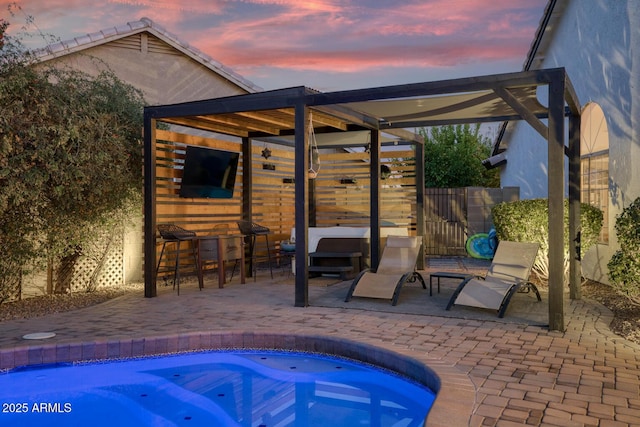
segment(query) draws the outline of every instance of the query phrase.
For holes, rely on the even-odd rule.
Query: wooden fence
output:
[[[156,223],[172,223],[201,234],[229,234],[238,233],[236,222],[242,219],[243,170],[246,160],[241,157],[232,199],[193,199],[180,197],[179,192],[186,145],[196,145],[241,153],[240,143],[161,130],[156,131]],[[370,226],[369,199],[370,191],[369,156],[367,152],[325,150],[320,153],[321,167],[317,178],[312,181],[313,191],[313,205],[310,209],[315,215],[309,222],[316,226]],[[252,220],[269,228],[272,250],[276,249],[279,242],[289,238],[295,222],[294,151],[291,147],[254,143],[251,150],[252,174]],[[393,157],[385,157],[384,151],[380,161],[387,166],[391,172],[383,182],[381,192],[381,217],[383,226],[416,230],[415,204],[416,196],[413,151],[393,151]],[[181,250],[181,263],[192,264],[191,252]],[[259,238],[257,252],[264,253],[264,240]],[[171,255],[165,258],[171,262],[166,266],[169,271],[173,262]],[[269,151],[268,159],[262,155],[265,148]]]
[[[494,188],[468,187],[464,188],[425,188],[425,256],[466,256],[465,246],[467,238],[477,233],[488,232],[492,226],[491,209],[494,205],[501,202],[519,200],[519,191],[518,187]]]

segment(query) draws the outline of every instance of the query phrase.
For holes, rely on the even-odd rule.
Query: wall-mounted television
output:
[[[187,146],[185,157],[182,181],[179,196],[186,198],[232,198],[239,159],[239,153],[203,147]]]

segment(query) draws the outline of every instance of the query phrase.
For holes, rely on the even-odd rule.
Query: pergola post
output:
[[[295,237],[296,241],[295,256],[295,307],[305,307],[309,305],[308,298],[308,234],[309,212],[309,178],[308,174],[309,166],[309,140],[308,136],[309,128],[308,118],[309,110],[304,102],[298,101],[295,105],[295,169],[294,173],[295,179]]]
[[[424,270],[425,266],[424,243],[424,238],[426,230],[425,219],[425,211],[424,207],[425,203],[425,170],[424,147],[424,143],[417,143],[415,146],[415,155],[416,161],[415,168],[416,178],[416,219],[417,235],[423,237],[417,263],[417,269]]]
[[[549,330],[565,331],[564,314],[564,267],[564,190],[565,186],[564,177],[564,104],[564,79],[553,79],[549,85],[548,154],[548,209],[549,277],[548,281],[549,291]]]
[[[252,198],[253,184],[252,139],[243,136],[242,141],[242,186],[243,190],[242,195],[242,219],[246,221],[252,221]]]
[[[253,183],[252,141],[252,139],[247,137],[243,137],[241,147],[242,153],[242,166],[243,170],[242,179],[242,211],[241,218],[245,221],[252,221],[253,214],[252,205]],[[244,266],[247,277],[253,277],[253,257],[248,257],[249,262]],[[248,237],[250,240],[251,236]]]
[[[570,295],[570,299],[581,299],[581,228],[580,224],[581,210],[580,202],[581,194],[580,157],[580,137],[581,119],[579,115],[572,114],[569,118],[569,209],[569,251],[570,263],[569,267]]]
[[[377,268],[381,255],[380,239],[381,235],[380,230],[380,215],[381,211],[380,190],[381,185],[380,182],[381,170],[380,159],[381,155],[380,132],[377,130],[371,130],[370,147],[370,240],[370,260],[372,268]]]
[[[148,298],[157,296],[157,291],[155,270],[156,266],[156,240],[155,236],[156,218],[156,191],[155,187],[156,173],[156,152],[155,148],[156,140],[156,121],[149,112],[145,109],[144,114],[144,125],[143,132],[144,146],[143,150],[144,162],[143,170],[144,176],[143,192],[144,194],[144,296]]]

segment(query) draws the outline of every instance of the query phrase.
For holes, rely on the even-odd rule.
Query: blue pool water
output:
[[[236,350],[232,352],[211,351],[98,363],[87,363],[28,369],[17,369],[0,375],[0,426],[236,426],[259,427],[294,426],[422,426],[435,398],[431,390],[387,371],[341,358],[307,353]]]

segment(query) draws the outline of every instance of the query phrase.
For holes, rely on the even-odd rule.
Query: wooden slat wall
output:
[[[337,226],[363,226],[369,223],[368,217],[369,213],[369,165],[367,161],[370,156],[366,153],[356,153],[340,152],[334,153],[320,152],[320,169],[318,175],[315,179],[316,227]],[[355,184],[341,184],[340,179],[355,179]]]
[[[238,174],[236,178],[233,199],[192,199],[179,197],[179,192],[186,145],[194,145],[239,152],[241,148],[238,143],[166,131],[158,129],[157,134],[156,154],[157,158],[156,173],[157,223],[173,223],[187,229],[195,231],[201,234],[220,234],[220,229],[229,228],[235,232],[238,227],[234,224],[241,218],[242,194],[242,158],[238,168]]]
[[[238,234],[236,222],[241,219],[242,195],[242,157],[238,169],[238,174],[236,178],[233,199],[192,199],[179,197],[179,192],[186,145],[194,145],[240,152],[242,147],[237,143],[198,136],[184,134],[163,130],[157,130],[156,153],[156,220],[157,224],[166,223],[172,223],[202,235]],[[170,244],[163,258],[162,272],[171,270],[175,259],[175,244]],[[194,262],[190,246],[182,245],[181,250],[180,265],[193,267]],[[161,245],[157,245],[157,257],[160,255]]]
[[[316,225],[320,227],[325,226],[370,226],[370,194],[369,153],[357,153],[340,152],[331,154],[321,153],[321,169],[316,180]],[[392,157],[386,152],[382,153],[381,163],[386,164],[392,171],[392,175],[383,182],[381,193],[381,207],[382,225],[388,227],[396,226],[415,230],[415,177],[413,160],[402,162],[397,159],[410,158],[415,154],[411,151],[394,151]],[[356,183],[341,183],[341,179],[354,179]]]
[[[293,148],[273,145],[266,146],[255,143],[252,148],[253,181],[252,204],[254,222],[269,227],[273,235],[275,241],[289,238],[295,222],[295,189],[293,183],[283,183],[284,178],[294,180],[294,153]],[[268,159],[262,158],[262,152],[266,147],[272,153]],[[275,170],[264,169],[262,164],[270,164],[275,166]]]
[[[184,134],[158,129],[156,147],[156,175],[157,223],[172,223],[201,234],[238,234],[237,221],[242,220],[242,178],[244,159],[241,158],[232,199],[191,199],[179,197],[179,192],[186,145],[195,145],[232,151],[241,152],[241,143]],[[370,180],[369,171],[369,153],[338,152],[321,154],[321,169],[315,181],[316,189],[316,226],[370,226],[369,203]],[[295,191],[293,182],[287,183],[283,179],[294,179],[294,153],[293,148],[255,143],[251,149],[253,171],[252,196],[253,221],[271,229],[270,240],[272,251],[276,249],[279,241],[288,239],[295,224]],[[383,182],[381,194],[382,216],[382,225],[386,227],[396,226],[415,231],[415,186],[413,161],[399,161],[413,155],[412,151],[399,151],[385,156],[384,151],[381,161],[392,169],[392,175]],[[181,264],[193,264],[189,248],[182,248],[181,253]],[[163,269],[169,269],[174,261],[174,254],[170,252]],[[264,240],[259,238],[257,252],[264,253]],[[355,179],[355,184],[344,184],[339,181],[344,178]],[[270,157],[266,160],[261,154],[266,147],[270,150]],[[265,169],[262,164],[275,164],[275,170]]]
[[[383,181],[381,210],[382,226],[393,225],[403,228],[408,228],[411,234],[415,234],[416,226],[416,197],[415,174],[415,152],[411,150],[404,151],[383,151],[381,154],[381,163],[387,165],[392,171],[390,177]]]

